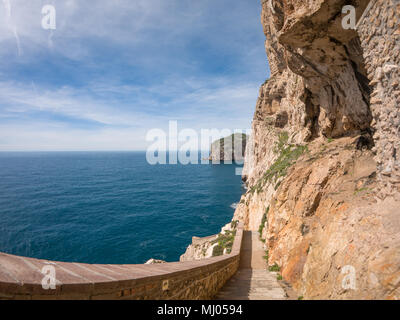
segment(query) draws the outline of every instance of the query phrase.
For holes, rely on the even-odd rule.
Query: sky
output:
[[[40,0],[0,0],[0,151],[145,150],[151,143],[145,139],[151,129],[168,130],[169,121],[177,121],[179,130],[190,128],[199,132],[203,129],[250,129],[260,85],[270,76],[264,46],[265,39],[260,21],[261,7],[260,1],[226,0]],[[42,25],[42,7],[52,5],[56,10],[56,30],[44,29]]]

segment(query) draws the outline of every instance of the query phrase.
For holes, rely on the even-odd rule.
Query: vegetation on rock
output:
[[[288,144],[289,137],[287,132],[282,132],[279,136],[278,141],[275,146],[274,152],[279,155],[277,159],[264,174],[257,184],[250,189],[250,194],[255,192],[260,193],[267,184],[272,182],[276,183],[279,179],[286,176],[290,167],[295,163],[302,154],[308,150],[307,146],[303,145],[298,145]]]
[[[267,220],[267,216],[269,211],[269,207],[268,206],[262,218],[261,224],[260,224],[258,232],[259,232],[260,238],[262,238],[262,233],[265,227],[265,224]]]
[[[271,272],[279,272],[281,270],[279,266],[275,263],[274,265],[269,267],[268,270]]]
[[[232,231],[228,230],[224,232],[226,233],[224,234],[219,234],[217,239],[212,242],[212,244],[217,244],[213,249],[213,256],[220,256],[224,254],[225,248],[227,254],[231,253],[234,241],[236,234],[236,230]]]

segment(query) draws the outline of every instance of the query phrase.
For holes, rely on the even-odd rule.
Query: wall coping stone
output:
[[[238,225],[231,253],[226,255],[196,261],[178,262],[150,265],[138,264],[132,265],[93,264],[60,262],[17,256],[4,253],[0,253],[0,299],[18,299],[21,294],[25,299],[28,295],[33,298],[54,296],[60,299],[71,294],[78,294],[82,299],[87,298],[89,299],[95,295],[105,292],[120,292],[126,289],[148,284],[159,287],[155,292],[161,290],[162,281],[172,279],[176,280],[183,279],[187,282],[192,282],[214,274],[233,264],[238,264],[243,234],[243,222]],[[56,290],[43,290],[42,281],[45,275],[41,273],[43,266],[55,266],[56,274]],[[153,287],[145,288],[144,292],[149,292],[148,299],[152,298]],[[227,279],[217,286],[222,287]],[[236,272],[237,268],[232,275]]]

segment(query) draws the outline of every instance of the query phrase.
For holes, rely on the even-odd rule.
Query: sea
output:
[[[236,205],[244,191],[240,176],[236,174],[237,164],[150,165],[146,160],[146,152],[0,152],[0,252],[23,256],[56,261],[111,264],[141,264],[152,258],[170,262],[179,260],[194,236],[202,237],[218,233],[223,226],[231,221]]]

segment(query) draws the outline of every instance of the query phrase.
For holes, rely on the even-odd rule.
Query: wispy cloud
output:
[[[0,16],[12,17],[0,24],[0,150],[23,150],[142,149],[146,147],[145,134],[150,128],[166,128],[169,120],[178,120],[182,127],[199,128],[249,128],[260,83],[267,77],[262,30],[259,24],[259,4],[221,0],[207,0],[192,2],[181,0],[117,0],[113,1],[53,0],[57,13],[57,29],[52,33],[41,28],[41,7],[50,1],[32,0],[3,1]],[[13,30],[18,30],[17,39]]]
[[[12,12],[12,9],[10,0],[3,0],[3,1],[5,12],[6,19],[5,20],[7,25],[13,34],[15,38],[17,47],[18,55],[21,56],[22,52],[21,48],[20,39],[18,33],[17,28],[13,20],[11,12]]]

